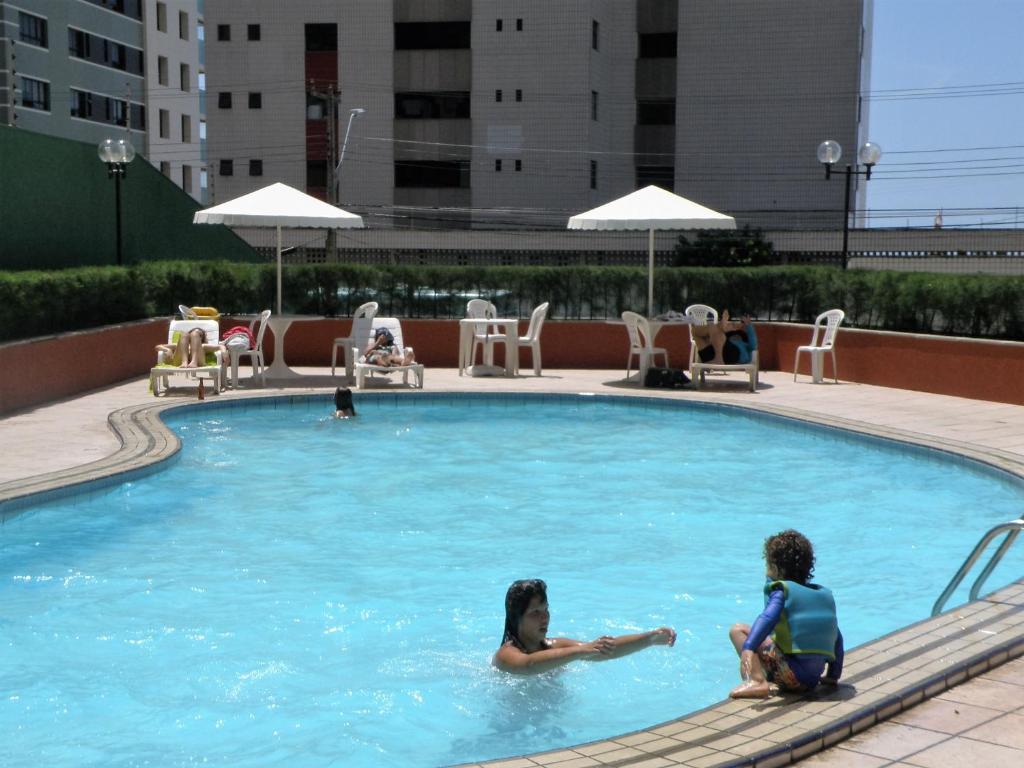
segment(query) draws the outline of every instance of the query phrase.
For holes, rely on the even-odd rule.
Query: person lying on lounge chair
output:
[[[170,356],[170,363],[176,367],[193,368],[205,366],[205,352],[203,346],[206,341],[206,334],[201,328],[193,328],[186,332],[179,332],[176,344],[160,344],[155,346],[157,351],[163,351]]]
[[[728,310],[724,310],[721,319],[718,323],[691,326],[694,340],[697,347],[699,360],[703,363],[734,364],[745,364],[751,361],[753,351],[757,349],[757,340],[755,328],[748,315],[737,321],[730,320]]]
[[[385,367],[394,367],[414,364],[415,360],[413,350],[410,346],[403,349],[395,345],[395,340],[391,332],[386,328],[379,328],[374,331],[374,340],[363,353],[363,361],[370,364]]]

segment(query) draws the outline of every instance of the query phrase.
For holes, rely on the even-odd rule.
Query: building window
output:
[[[207,137],[206,130],[206,121],[201,119],[199,123],[199,137],[200,141],[205,141]]]
[[[171,173],[171,167],[169,161],[160,161],[160,170],[161,174],[170,179]]]
[[[395,119],[470,119],[470,93],[458,91],[444,92],[423,92],[395,93]]]
[[[326,189],[327,185],[327,164],[325,160],[315,160],[313,161],[307,161],[307,189]]]
[[[500,33],[503,29],[503,19],[499,18],[497,19],[496,20],[496,31]]]
[[[675,125],[675,99],[666,99],[664,100],[646,100],[637,102],[637,125]]]
[[[142,50],[126,46],[118,42],[97,36],[69,26],[68,31],[68,48],[70,56],[103,66],[108,67],[140,76],[144,74],[144,54]]]
[[[400,188],[470,188],[470,182],[469,163],[464,161],[394,161],[394,186]]]
[[[47,19],[19,11],[19,19],[20,41],[43,48],[48,48],[48,24]]]
[[[337,24],[305,24],[305,48],[306,52],[320,52],[337,51]]]
[[[496,89],[495,92],[495,102],[502,102],[503,98],[502,90],[500,89]]]
[[[191,85],[190,68],[189,64],[183,63],[180,66],[180,87],[182,91],[187,92],[191,91]]]
[[[189,20],[188,13],[184,11],[179,11],[179,36],[181,40],[189,41]]]
[[[21,76],[21,105],[24,107],[46,111],[50,111],[50,86],[49,82],[23,76]]]
[[[458,22],[402,22],[394,24],[394,50],[453,49],[467,49],[471,48],[470,21]]]
[[[223,42],[230,41],[231,37],[229,24],[217,24],[217,40]]]
[[[156,25],[158,31],[167,33],[167,24],[166,3],[162,2],[156,2]]]
[[[598,163],[594,160],[590,160],[590,187],[593,191],[597,189],[597,185]]]
[[[495,172],[501,172],[502,170],[502,160],[500,159],[495,159],[495,161],[494,168]]]
[[[674,172],[675,170],[673,166],[636,166],[636,188],[640,189],[650,185],[655,185],[670,192],[674,192]]]
[[[75,89],[70,90],[70,113],[72,117],[89,120],[95,122],[125,126],[130,115],[132,128],[139,130],[145,130],[146,121],[144,105],[135,103],[129,105],[126,101]]]
[[[522,160],[520,159],[516,159],[514,163],[514,170],[519,173],[522,169]]]
[[[648,33],[639,35],[638,58],[675,58],[677,54],[677,37],[676,32],[667,32],[663,33]]]
[[[181,139],[182,143],[192,143],[191,115],[181,115]]]
[[[259,177],[263,175],[263,161],[260,159],[249,159],[249,176]]]
[[[164,109],[159,109],[158,118],[159,116],[159,137],[163,139],[169,139],[169,111]]]
[[[261,92],[249,92],[248,97],[248,107],[251,109],[262,109],[262,96]]]
[[[247,36],[249,41],[261,41],[261,28],[260,24],[249,24],[247,27]]]
[[[598,20],[592,20],[592,49],[596,51],[599,50],[599,30],[600,26]]]
[[[516,21],[516,31],[523,31],[523,19],[521,18],[517,18]]]
[[[183,165],[182,170],[182,189],[187,193],[191,194],[193,190],[192,171],[192,167],[188,165]]]
[[[196,39],[201,43],[205,43],[205,24],[202,19],[198,19],[196,26]]]
[[[598,91],[591,91],[591,120],[596,121],[598,120]]]
[[[516,89],[515,94],[515,101],[518,102],[522,102],[522,90],[520,89]]]
[[[85,0],[85,2],[104,8],[112,12],[121,14],[139,21],[142,21],[142,0]]]
[[[232,96],[231,92],[218,92],[218,107],[222,109],[232,109]]]
[[[233,160],[229,159],[221,159],[219,162],[219,175],[224,176],[233,176]]]
[[[162,56],[157,56],[158,74],[157,72],[158,79],[158,83],[163,86],[168,86],[168,61],[166,57]]]

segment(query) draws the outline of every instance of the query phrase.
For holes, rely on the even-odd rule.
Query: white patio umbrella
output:
[[[636,191],[591,210],[571,217],[567,225],[569,229],[598,230],[649,230],[649,265],[647,313],[649,317],[653,314],[654,256],[654,230],[718,229],[736,229],[734,218],[717,212],[653,185]]]
[[[229,226],[275,227],[277,234],[277,292],[276,310],[278,316],[282,315],[282,228],[362,228],[365,224],[360,216],[345,211],[281,183],[275,183],[271,185],[213,207],[196,212],[193,219],[194,224],[221,224]]]

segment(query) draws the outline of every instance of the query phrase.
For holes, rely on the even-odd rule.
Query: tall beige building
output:
[[[285,4],[274,0],[205,0],[208,144],[212,199],[222,201],[278,180],[367,215],[372,225],[454,228],[564,225],[566,217],[653,182],[736,217],[738,221],[776,228],[838,226],[844,191],[841,180],[826,181],[814,153],[822,139],[838,139],[849,158],[865,137],[868,115],[861,109],[870,55],[871,0],[296,0]]]

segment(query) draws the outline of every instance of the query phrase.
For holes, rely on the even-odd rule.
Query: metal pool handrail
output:
[[[932,616],[938,615],[942,610],[945,603],[961,582],[991,541],[1001,534],[1006,533],[1005,539],[990,559],[972,586],[969,595],[970,600],[975,600],[984,583],[1013,543],[1024,527],[1024,517],[995,526],[987,532],[975,547],[933,606]]]

